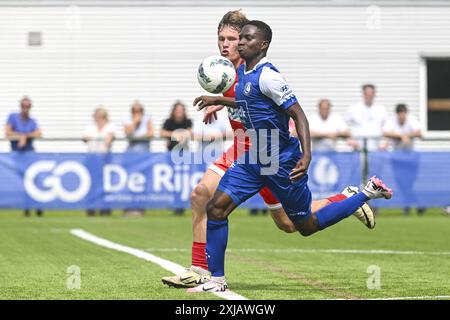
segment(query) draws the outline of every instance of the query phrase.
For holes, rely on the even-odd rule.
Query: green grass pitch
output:
[[[450,216],[443,216],[441,209],[434,209],[421,216],[404,217],[399,210],[381,210],[375,230],[369,230],[353,217],[308,238],[295,234],[286,234],[277,229],[269,216],[249,216],[245,210],[237,210],[230,218],[230,232],[226,262],[227,279],[231,290],[250,299],[352,299],[450,296]],[[117,210],[112,217],[86,217],[83,212],[46,212],[43,218],[36,217],[24,218],[20,211],[0,211],[0,299],[220,299],[210,293],[188,294],[185,290],[166,287],[159,280],[170,273],[153,263],[79,239],[69,232],[74,228],[79,228],[106,239],[151,253],[184,266],[190,265],[191,219],[189,212],[183,217],[175,217],[168,211],[147,211],[144,218],[123,218]],[[79,266],[81,273],[80,289],[67,289],[67,279],[72,275],[66,271],[72,265]],[[367,280],[372,274],[368,273],[368,266],[380,267],[380,289],[368,289]],[[389,253],[367,253],[366,250],[393,250]]]

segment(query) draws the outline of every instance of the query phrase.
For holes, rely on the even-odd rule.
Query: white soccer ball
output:
[[[207,57],[199,66],[197,75],[198,81],[202,88],[211,93],[217,94],[226,92],[230,87],[234,84],[236,76],[236,71],[232,62],[228,59],[219,55]]]

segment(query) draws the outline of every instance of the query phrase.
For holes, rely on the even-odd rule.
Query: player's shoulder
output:
[[[261,83],[265,82],[265,83],[269,82],[269,83],[274,81],[276,82],[281,81],[285,81],[283,77],[279,71],[272,64],[268,63],[267,64],[262,66],[261,69],[259,78],[259,82]]]
[[[278,68],[271,62],[269,60],[265,60],[259,67],[261,68],[261,73],[276,74],[280,74],[280,72]]]

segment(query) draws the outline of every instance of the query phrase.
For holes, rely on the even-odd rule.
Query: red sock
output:
[[[328,201],[333,202],[337,202],[347,199],[347,197],[343,194],[337,194],[328,198],[327,199]]]
[[[208,266],[206,256],[206,243],[194,242],[193,241],[192,250],[192,266],[195,266],[203,268],[203,269],[208,270]]]

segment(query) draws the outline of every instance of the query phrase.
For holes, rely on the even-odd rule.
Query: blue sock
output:
[[[319,228],[321,230],[326,228],[334,224],[351,215],[369,199],[364,193],[360,192],[355,195],[344,200],[338,202],[334,202],[328,205],[316,212],[316,216],[318,220]]]
[[[220,221],[207,220],[207,239],[206,252],[208,263],[208,268],[211,273],[213,277],[220,277],[224,276],[224,269],[225,253],[227,245],[228,237],[228,219]]]

